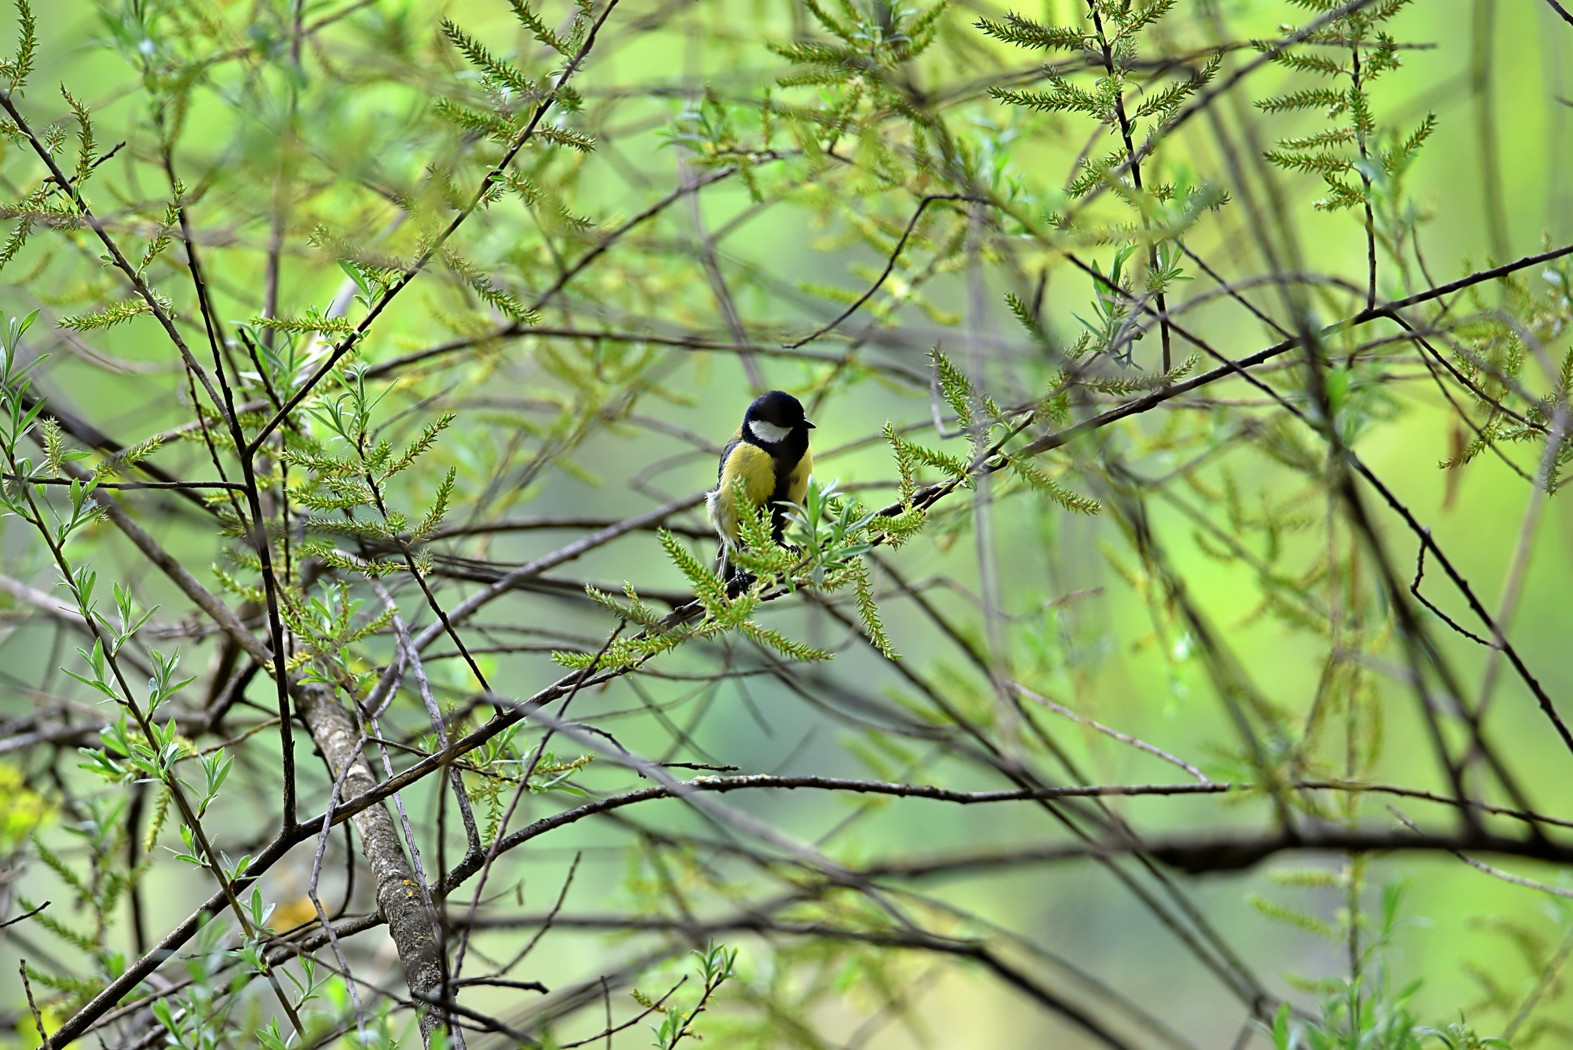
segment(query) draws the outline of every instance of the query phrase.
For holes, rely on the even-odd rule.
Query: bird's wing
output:
[[[718,488],[725,471],[727,462],[733,451],[742,440],[742,431],[740,427],[732,436],[723,448],[718,464]]]

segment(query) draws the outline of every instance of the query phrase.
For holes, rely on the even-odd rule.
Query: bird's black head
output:
[[[744,417],[744,427],[756,441],[765,445],[778,445],[794,434],[802,434],[806,440],[806,431],[814,428],[814,424],[806,419],[802,404],[793,396],[783,391],[773,390],[755,399],[750,405]]]

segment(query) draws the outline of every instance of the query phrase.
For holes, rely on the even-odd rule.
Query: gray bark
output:
[[[385,804],[376,804],[353,815],[350,820],[362,839],[362,853],[375,879],[378,904],[402,964],[407,985],[415,1001],[423,1043],[428,1043],[432,1030],[442,1023],[442,1011],[433,1004],[442,996],[442,946],[438,938],[439,925],[412,870],[395,823]],[[377,782],[362,752],[362,735],[352,716],[325,687],[311,685],[295,690],[296,704],[335,779],[349,767],[341,797],[352,797],[375,788]]]

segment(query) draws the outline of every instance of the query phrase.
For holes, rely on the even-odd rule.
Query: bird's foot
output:
[[[735,599],[745,592],[754,583],[754,576],[738,568],[733,568],[725,581],[727,598]]]

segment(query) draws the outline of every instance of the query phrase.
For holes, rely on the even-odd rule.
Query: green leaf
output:
[[[6,61],[0,61],[0,76],[8,80],[7,94],[15,96],[32,71],[36,50],[36,23],[28,0],[14,0],[18,15],[19,41],[15,57]]]
[[[972,427],[974,419],[973,405],[976,395],[971,382],[937,347],[930,350],[930,359],[935,369],[938,384],[943,395],[964,429]]]
[[[677,537],[666,529],[660,529],[657,534],[658,540],[670,559],[689,582],[701,604],[713,615],[727,606],[727,598],[725,586],[711,569],[699,561]]]
[[[153,310],[153,304],[144,298],[130,298],[121,301],[96,313],[63,317],[57,320],[58,327],[80,332],[102,330],[124,323]],[[167,302],[160,302],[166,313],[172,312]]]
[[[1003,22],[980,19],[973,24],[988,36],[1023,47],[1047,51],[1081,51],[1089,44],[1089,36],[1078,28],[1057,26],[1039,22],[1014,13],[1007,13]]]

